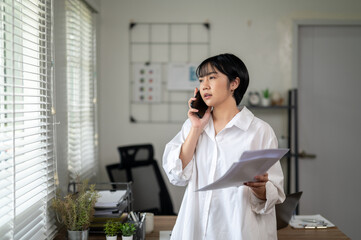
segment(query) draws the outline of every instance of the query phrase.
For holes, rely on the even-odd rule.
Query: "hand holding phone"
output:
[[[202,118],[207,110],[208,108],[208,107],[205,102],[204,102],[202,98],[199,90],[198,90],[195,97],[196,99],[196,100],[191,102],[191,107],[198,110],[196,113],[199,118]]]

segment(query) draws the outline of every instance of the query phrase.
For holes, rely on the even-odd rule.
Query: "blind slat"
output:
[[[5,87],[11,87],[23,89],[29,89],[38,90],[42,90],[47,91],[48,89],[40,87],[36,87],[24,86],[16,84],[17,85],[15,85],[3,83],[1,85]]]
[[[39,79],[32,79],[24,77],[20,78],[16,76],[15,77],[11,75],[0,74],[0,77],[10,77],[15,81],[25,81],[23,82],[27,81],[37,83],[44,84],[48,83],[46,81]],[[3,86],[3,84],[0,84],[0,86]]]
[[[0,133],[5,133],[15,131],[13,130],[18,131],[25,130],[30,128],[34,128],[50,126],[53,124],[50,123],[39,123],[36,125],[30,125],[30,124],[26,126],[27,125],[19,127],[15,127],[15,129],[11,127],[7,127],[0,129]]]
[[[1,111],[1,115],[8,114],[16,114],[31,113],[38,113],[43,114],[45,112],[49,112],[49,110],[47,109],[33,109],[31,110],[20,110],[13,112],[15,111],[4,110],[6,111]]]
[[[26,156],[21,156],[17,158],[17,163],[20,164],[29,160],[30,160],[34,159],[38,157],[47,155],[51,153],[51,151],[43,152],[45,151],[38,151],[40,150],[31,152],[31,154],[27,154]],[[45,160],[48,161],[52,159],[52,157],[43,157],[47,159]]]
[[[44,53],[46,49],[46,47],[39,45],[35,44],[36,48],[37,49],[32,48],[29,46],[17,43],[14,42],[3,38],[4,37],[0,35],[0,40],[4,42],[4,43],[8,43],[5,45],[9,47],[6,49],[12,50],[12,43],[16,49],[17,48],[19,47],[24,49],[25,50],[30,50],[37,51],[40,55],[44,56],[45,55],[41,53]],[[7,32],[5,29],[4,32],[8,34],[12,34],[11,32]],[[44,43],[50,44],[49,40]],[[18,36],[17,36],[20,40],[22,38]],[[34,45],[33,43],[32,47]],[[4,47],[3,45],[2,47]]]
[[[41,120],[50,119],[50,117],[48,116],[37,116],[35,117],[26,117],[12,118],[8,118],[5,120],[0,120],[0,124],[4,123],[19,122],[30,121],[37,120]],[[28,102],[27,104],[29,104]]]
[[[37,146],[33,147],[34,146],[29,147],[25,147],[21,150],[16,152],[15,157],[19,157],[24,154],[36,151],[36,150],[44,148],[51,146],[51,145],[49,142],[48,144],[44,143],[39,143]]]

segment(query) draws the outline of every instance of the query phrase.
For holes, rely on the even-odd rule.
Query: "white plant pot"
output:
[[[133,235],[131,236],[122,236],[122,240],[133,240]]]
[[[117,240],[117,236],[106,236],[106,240]]]
[[[68,239],[71,240],[88,240],[89,230],[81,231],[72,231],[68,230]]]
[[[262,98],[261,102],[263,107],[264,105],[265,107],[270,106],[270,98]]]

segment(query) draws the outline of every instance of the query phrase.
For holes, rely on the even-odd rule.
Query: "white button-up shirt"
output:
[[[269,180],[266,184],[266,201],[258,199],[249,187],[245,186],[227,188],[207,191],[194,192],[198,189],[213,182],[219,178],[229,169],[233,162],[237,161],[245,150],[255,150],[271,148],[277,148],[277,140],[271,127],[263,121],[255,117],[245,106],[216,136],[212,116],[200,136],[192,159],[183,170],[181,159],[179,158],[181,147],[190,131],[191,123],[189,119],[185,121],[181,130],[166,146],[163,158],[163,167],[171,183],[180,186],[187,186],[175,226],[172,232],[171,240],[199,240],[204,239],[211,240],[226,240],[277,239],[275,204],[280,203],[285,199],[283,188],[283,174],[279,161],[268,170]]]

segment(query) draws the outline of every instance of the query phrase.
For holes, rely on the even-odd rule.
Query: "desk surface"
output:
[[[159,231],[167,231],[172,230],[172,229],[175,224],[176,220],[176,216],[154,216],[154,230],[152,233],[146,234],[146,240],[159,240]]]
[[[343,240],[350,239],[337,228],[337,227],[325,229],[294,229],[289,226],[288,227],[278,230],[278,240],[287,240],[292,239],[297,240],[318,239],[333,240],[331,239]],[[154,216],[154,231],[151,233],[146,235],[146,240],[159,240],[159,231],[167,230],[171,230],[174,225],[176,220],[176,216]]]
[[[346,240],[350,239],[336,227],[332,228],[322,229],[294,229],[289,226],[288,227],[278,230],[278,240],[305,240],[309,239],[316,240],[320,239],[325,240]],[[146,240],[159,240],[159,231],[167,231],[171,230],[175,224],[176,216],[154,216],[154,231],[151,233],[146,235]],[[104,240],[105,238],[104,234],[96,235],[90,234],[88,240]],[[55,240],[60,240],[66,239],[66,230],[60,233],[59,233]]]

